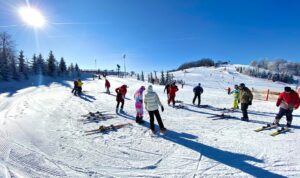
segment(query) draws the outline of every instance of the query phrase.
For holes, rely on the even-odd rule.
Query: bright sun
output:
[[[19,9],[19,13],[24,22],[31,26],[39,28],[43,26],[44,26],[45,22],[45,18],[44,17],[38,10],[31,7],[22,7]]]

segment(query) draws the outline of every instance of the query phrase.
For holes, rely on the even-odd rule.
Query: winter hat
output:
[[[154,86],[150,85],[148,87],[148,92],[152,92],[153,91],[153,87]]]
[[[198,83],[199,86],[201,86],[201,83]]]
[[[292,91],[291,87],[285,87],[284,90],[286,92],[291,92]]]
[[[245,87],[245,84],[244,83],[240,83],[240,85],[239,86],[243,88]]]
[[[141,86],[141,88],[139,89],[145,90],[145,86]]]

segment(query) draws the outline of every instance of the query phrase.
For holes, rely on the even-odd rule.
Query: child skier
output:
[[[136,122],[141,124],[144,123],[143,118],[143,93],[145,89],[145,88],[146,87],[142,86],[135,92],[134,96],[135,102],[136,113],[137,111],[136,118]]]
[[[110,89],[109,91],[110,87],[110,82],[106,79],[105,78],[105,83],[106,93],[109,94],[110,94]]]
[[[160,105],[162,112],[164,111],[164,108],[160,101],[160,100],[157,94],[153,90],[153,89],[152,85],[149,85],[147,91],[147,92],[145,95],[144,104],[145,102],[145,107],[149,114],[150,120],[150,128],[153,134],[154,133],[155,133],[154,119],[154,115],[156,118],[160,128],[160,132],[163,133],[166,131],[166,128],[165,128],[160,115],[159,111],[158,109]]]
[[[274,123],[275,124],[279,125],[279,121],[285,114],[287,122],[287,127],[290,127],[293,119],[293,117],[292,113],[294,109],[298,109],[298,108],[300,104],[300,99],[298,94],[293,90],[289,87],[285,87],[284,90],[284,92],[280,93],[276,105],[278,107],[280,107],[279,112],[276,116]]]
[[[233,94],[234,100],[233,101],[233,105],[232,109],[235,110],[235,109],[239,109],[238,103],[239,97],[239,90],[238,85],[235,85],[234,88],[234,90],[229,93],[230,94],[228,95]]]
[[[124,108],[125,96],[127,92],[127,85],[122,85],[122,86],[115,89],[116,93],[117,93],[116,100],[117,101],[116,112],[118,112],[119,106],[121,102],[121,107],[120,111],[121,113],[124,112],[123,109]]]

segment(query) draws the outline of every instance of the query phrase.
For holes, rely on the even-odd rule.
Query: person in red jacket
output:
[[[168,104],[169,106],[172,101],[173,105],[174,107],[175,105],[175,100],[176,92],[178,91],[178,87],[176,86],[175,81],[168,89],[169,91]]]
[[[118,112],[119,106],[121,102],[121,107],[120,112],[124,112],[123,109],[124,108],[125,96],[127,92],[127,85],[123,85],[120,87],[115,89],[116,93],[117,93],[116,100],[117,101],[116,112]]]
[[[106,93],[110,94],[110,89],[109,91],[110,87],[110,82],[106,79],[105,78],[105,83]]]
[[[287,122],[287,127],[290,127],[292,122],[293,117],[292,113],[294,109],[298,109],[298,108],[300,104],[300,99],[298,94],[293,90],[289,87],[285,87],[284,90],[284,92],[280,93],[276,105],[278,107],[280,107],[279,112],[276,116],[274,123],[275,124],[279,125],[279,121],[285,114]]]

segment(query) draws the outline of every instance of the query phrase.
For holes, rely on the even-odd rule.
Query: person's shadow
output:
[[[255,158],[255,157],[244,154],[237,153],[226,151],[206,145],[193,140],[198,137],[187,133],[180,133],[168,129],[166,133],[161,137],[172,142],[180,145],[195,151],[201,155],[233,168],[237,169],[252,176],[257,177],[286,177],[281,175],[274,173],[249,163],[250,162],[263,163],[263,160]],[[125,118],[133,120],[136,118],[128,114],[120,115]],[[149,127],[150,123],[146,121],[142,126]],[[157,165],[154,165],[145,167],[148,168],[155,169]],[[158,127],[157,125],[154,127]]]
[[[84,93],[81,93],[79,96],[80,98],[88,102],[92,102],[97,99],[93,96],[89,95],[88,95]]]

